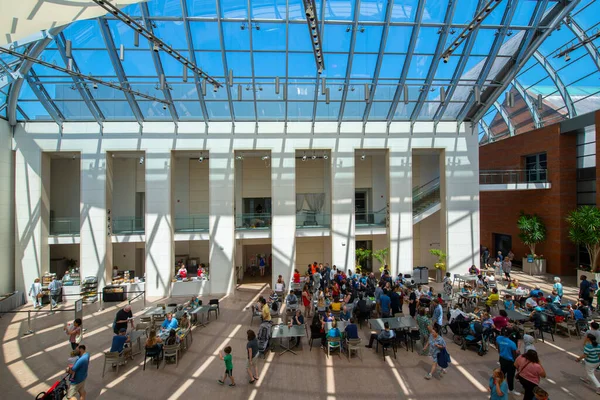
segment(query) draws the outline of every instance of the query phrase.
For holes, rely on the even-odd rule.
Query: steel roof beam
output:
[[[315,82],[315,90],[313,106],[312,124],[313,128],[314,133],[314,125],[316,121],[317,108],[318,104],[319,88],[320,79],[325,79],[317,72]],[[322,44],[324,39],[324,35],[325,17],[324,19],[325,7],[327,1],[321,1],[321,17],[320,21],[317,16],[316,16],[320,24],[320,29],[319,31],[321,35],[320,39]]]
[[[188,50],[188,56],[191,61],[195,64],[197,64],[194,48],[193,42],[187,9],[187,0],[181,0],[181,8],[183,21],[183,25],[185,33]],[[205,125],[208,126],[208,122],[209,118],[204,96],[202,92],[201,85],[201,79],[195,70],[193,72],[194,82],[203,114]],[[185,65],[184,68],[188,68]]]
[[[102,127],[105,117],[95,101],[84,80],[77,76],[71,74],[71,78],[80,95],[97,123]],[[67,56],[64,42],[66,41],[62,33],[55,37],[55,41],[59,53],[65,65],[68,65],[69,59]],[[72,68],[73,71],[81,73],[74,58],[71,58]]]
[[[341,124],[349,89],[355,47],[356,41],[356,37],[358,30],[358,22],[360,11],[360,0],[355,0],[354,5],[354,16],[352,24],[352,28],[349,52],[348,57],[346,73],[344,81],[342,94],[339,113],[338,116],[338,124]]]
[[[169,110],[172,119],[175,124],[177,124],[179,120],[178,114],[175,108],[168,83],[167,82],[159,53],[153,50],[153,43],[148,41],[149,48],[158,77],[160,82],[162,76],[163,88],[160,88],[168,104],[167,106]],[[144,2],[140,4],[141,15],[146,29],[153,35],[154,35],[152,23],[148,19],[149,14],[148,3]]]
[[[495,101],[493,105],[501,116],[507,126],[509,134],[511,137],[515,135],[515,130],[514,125],[513,125],[509,115],[501,104],[497,101]]]
[[[289,68],[289,0],[286,0],[286,25],[285,23],[286,35],[285,39],[286,47],[285,51],[286,59],[285,72],[284,90],[282,97],[284,101],[284,113],[285,129],[285,133],[287,133],[287,125],[289,108],[288,93],[288,82],[289,78],[288,74]]]
[[[218,26],[220,46],[221,50],[221,55],[224,72],[225,81],[227,80],[229,71],[227,63],[226,51],[225,47],[223,29],[223,24],[221,16],[221,0],[216,0],[216,10]],[[235,115],[231,93],[231,88],[226,82],[224,86],[227,93],[228,103],[229,105],[231,122],[234,124],[235,119]]]
[[[504,42],[510,23],[511,22],[517,7],[517,0],[508,0],[502,19],[501,23],[503,27],[498,31],[491,48],[489,56],[486,59],[483,67],[474,86],[478,86],[482,90],[482,86],[485,82],[491,70],[499,52]],[[474,101],[474,91],[469,93],[464,104],[457,115],[457,120],[461,123]],[[536,11],[539,6],[539,2],[536,5]]]
[[[542,126],[541,117],[536,104],[534,104],[531,98],[527,93],[525,89],[517,79],[514,79],[512,83],[515,88],[523,99],[529,111],[534,122],[535,127],[538,128]]]
[[[43,86],[39,84],[39,80],[32,67],[25,77],[29,85],[36,96],[40,102],[54,121],[61,129],[65,119],[64,115],[61,112],[56,106],[47,92]]]
[[[435,76],[446,41],[448,37],[458,0],[449,0],[444,21],[445,26],[441,28],[443,31],[439,33],[438,41],[432,61],[426,77],[424,85],[420,94],[416,105],[410,117],[411,123],[414,124],[417,119],[424,104],[426,102],[430,87]],[[447,103],[448,97],[443,103]]]
[[[478,33],[481,25],[477,25],[467,39],[465,44],[457,66],[452,76],[450,85],[446,94],[447,101],[439,107],[434,116],[434,124],[437,125],[443,116],[447,108],[448,107],[456,89],[459,85],[457,84],[462,76],[464,72]],[[477,12],[480,11],[484,4],[484,0],[479,0],[477,8]]]
[[[487,140],[485,141],[480,141],[479,144],[481,145],[487,143],[491,140],[491,132],[488,125],[487,124],[482,118],[479,122],[480,125],[484,132],[484,137],[487,136]]]
[[[538,62],[545,70],[554,83],[563,99],[570,119],[578,115],[577,113],[572,99],[568,91],[561,78],[557,72],[554,68],[538,50],[536,50],[533,56]],[[518,81],[518,77],[514,79]]]
[[[369,93],[368,101],[366,103],[365,110],[363,116],[363,123],[367,122],[374,99],[381,69],[388,36],[394,1],[395,0],[389,0],[386,9],[385,17],[382,35],[379,48],[374,75]]]
[[[254,56],[253,49],[253,37],[252,32],[253,28],[252,23],[252,11],[251,0],[247,0],[248,16],[247,22],[248,24],[249,43],[251,72],[253,101],[256,126],[258,126],[258,117],[257,98],[256,94],[257,88],[255,76]],[[225,75],[227,81],[229,76],[227,71]],[[258,127],[255,132],[258,133]],[[229,82],[226,83],[228,86]]]
[[[130,86],[119,58],[107,20],[99,17],[97,20],[102,38],[105,43],[108,55],[114,70],[121,86],[130,90]],[[145,119],[134,96],[126,91],[125,96],[134,115],[138,123],[141,127]]]
[[[591,42],[585,30],[572,18],[570,19],[571,23],[569,24],[565,24],[573,33],[577,37],[581,43],[584,43],[586,50],[594,62],[598,70],[600,70],[600,52],[592,40]]]
[[[499,72],[494,80],[501,85],[492,90],[482,93],[483,104],[470,110],[466,117],[472,121],[477,121],[483,116],[486,111],[497,99],[514,78],[518,72],[534,54],[542,43],[554,30],[566,15],[574,9],[580,0],[573,0],[558,3],[546,14],[540,24],[549,28],[543,30],[537,30],[534,34],[526,48],[519,50],[519,57],[513,57]]]
[[[24,82],[24,78],[31,68],[34,62],[30,60],[24,60],[21,64],[19,71],[20,77],[13,82],[9,93],[7,115],[10,125],[14,126],[17,122],[16,116],[17,102]],[[34,44],[32,48],[28,51],[27,55],[33,58],[37,58],[50,43],[51,43],[54,36],[62,32],[67,27],[65,26],[50,29],[47,33],[46,37]]]
[[[415,21],[417,22],[412,31],[407,53],[398,83],[387,118],[386,117],[388,128],[391,123],[396,111],[401,94],[403,90],[409,70],[420,29],[424,11],[426,0],[419,0],[415,17]]]

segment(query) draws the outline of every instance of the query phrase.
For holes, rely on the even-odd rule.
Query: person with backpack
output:
[[[259,353],[259,347],[255,332],[252,330],[247,330],[247,340],[248,340],[246,348],[247,350],[247,366],[246,364],[248,374],[250,377],[249,383],[251,384],[258,380],[258,371],[257,364]]]
[[[591,333],[587,333],[584,343],[583,354],[575,360],[579,362],[585,360],[584,363],[587,378],[579,378],[584,382],[588,384],[593,384],[597,394],[600,394],[600,383],[595,375],[595,371],[600,365],[600,348],[595,335]]]

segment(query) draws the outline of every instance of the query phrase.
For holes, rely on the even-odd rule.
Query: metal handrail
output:
[[[413,191],[413,204],[430,194],[436,192],[434,191],[439,190],[440,186],[439,177],[429,182],[424,185],[420,186],[418,191]],[[428,188],[424,190],[425,186],[430,185],[430,184],[434,185]]]
[[[505,170],[484,170],[480,171],[480,176],[479,180],[480,184],[494,184],[517,183],[548,183],[548,169],[542,169],[529,170],[519,169],[507,169]]]
[[[432,183],[436,182],[439,186],[439,177],[435,177],[437,178],[434,178],[422,185],[413,187],[413,193],[427,186]]]

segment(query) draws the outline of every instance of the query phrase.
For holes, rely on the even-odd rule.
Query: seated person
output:
[[[344,330],[346,334],[346,338],[351,339],[359,339],[358,332],[358,328],[355,322],[354,318],[350,318],[349,323]]]
[[[182,263],[177,273],[177,276],[183,279],[187,278],[187,270],[185,267]]]
[[[511,295],[506,295],[505,298],[504,302],[504,306],[505,310],[507,310],[514,311],[515,307],[514,302]]]
[[[481,320],[482,316],[483,316],[483,312],[479,307],[475,307],[473,310],[472,314],[477,320]]]
[[[469,319],[469,315],[463,312],[461,306],[457,303],[452,310],[450,312],[450,316],[448,320],[448,323],[450,323],[455,319],[460,316],[464,319]]]
[[[423,295],[422,286],[420,285],[418,285],[416,289],[414,291],[416,298],[419,299],[424,296]]]
[[[334,319],[332,322],[331,320],[331,330],[330,328],[323,339],[323,345],[325,341],[325,339],[336,338],[341,338],[341,334],[338,328],[337,327],[337,323]],[[329,343],[334,343],[330,341]]]
[[[535,286],[535,288],[529,292],[531,297],[540,298],[544,296],[543,292],[540,290],[539,286]]]
[[[488,297],[485,303],[487,305],[486,306],[490,307],[494,304],[492,303],[496,303],[499,301],[499,297],[497,288],[493,288],[492,291],[492,292]]]
[[[466,285],[465,283],[461,289],[461,294],[468,295],[472,294],[472,289],[471,285],[466,283]]]
[[[271,291],[271,293],[269,297],[269,303],[277,302],[279,298],[276,292],[275,291]]]
[[[530,297],[526,299],[525,304],[525,309],[528,311],[530,311],[534,309],[538,305],[537,300],[535,297]]]
[[[488,287],[491,286],[495,286],[495,276],[493,271],[488,271],[486,274],[486,281],[488,285]]]
[[[179,343],[179,338],[176,333],[176,329],[172,329],[169,331],[169,335],[165,342],[166,345],[175,345]]]
[[[304,325],[305,320],[301,310],[300,309],[296,309],[295,314],[292,318],[291,322],[287,325]],[[301,340],[301,336],[297,337],[291,339],[296,341],[294,347],[296,347],[299,345]]]
[[[578,309],[573,309],[572,305],[569,304],[567,307],[567,312],[569,313],[570,317],[576,321],[580,320],[584,320],[584,317],[582,312]]]
[[[473,265],[469,268],[468,273],[470,275],[480,275],[480,271],[479,270],[475,265]]]
[[[340,302],[336,299],[335,301],[330,304],[330,310],[333,312],[340,312],[341,310],[342,303]]]
[[[370,348],[372,348],[373,342],[374,340],[378,340],[378,342],[389,340],[393,339],[395,336],[395,332],[389,328],[389,323],[385,321],[384,325],[384,329],[379,332],[378,334],[375,332],[371,332],[371,334],[368,345],[365,345],[365,347]]]
[[[173,317],[172,313],[167,313],[166,318],[161,325],[161,329],[164,330],[168,330],[177,329],[178,327],[178,323],[177,319],[173,318]]]
[[[322,293],[321,293],[318,298],[317,305],[317,311],[321,313],[326,311],[326,305],[325,298]]]
[[[493,320],[487,312],[483,312],[482,315],[481,319],[482,327],[485,329],[495,329],[494,322]]]
[[[163,344],[162,339],[156,334],[156,330],[152,329],[149,334],[147,341],[146,339],[145,347],[148,349],[156,347],[157,351],[161,349]]]
[[[113,336],[111,347],[109,351],[114,352],[121,353],[124,349],[126,343],[129,343],[130,340],[128,335],[126,333],[127,329],[125,328],[120,328],[119,332],[117,335]]]
[[[296,295],[291,290],[286,298],[286,305],[288,306],[292,306],[292,308],[296,308],[296,307],[298,304],[298,299]]]
[[[499,315],[493,318],[493,324],[497,330],[501,331],[504,328],[510,325],[509,321],[508,316],[505,310],[499,310]]]
[[[340,316],[340,320],[343,321],[349,321],[351,317],[351,314],[349,310],[348,311],[348,306],[345,304],[344,304],[341,311]]]
[[[186,330],[190,329],[191,326],[189,318],[187,313],[184,313],[181,318],[181,320],[179,324],[179,326],[182,330]]]
[[[583,300],[580,300],[577,308],[582,314],[584,319],[587,318],[591,317],[591,311],[587,301]]]
[[[195,296],[194,295],[188,303],[188,307],[194,309],[200,306],[200,300]]]
[[[442,294],[440,293],[438,293],[436,299],[438,303],[439,304],[443,306],[445,303],[442,298]]]
[[[335,321],[335,318],[332,313],[331,309],[327,311],[323,318],[323,321],[326,322],[331,322]]]

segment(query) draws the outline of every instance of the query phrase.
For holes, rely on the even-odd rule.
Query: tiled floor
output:
[[[453,344],[449,334],[447,339],[453,363],[446,376],[427,381],[422,378],[430,366],[429,359],[403,349],[398,352],[397,360],[389,357],[385,361],[371,349],[363,349],[363,359],[333,356],[330,360],[317,346],[309,352],[307,339],[296,357],[289,353],[282,355],[271,353],[259,363],[260,380],[251,386],[245,371],[245,333],[250,327],[250,312],[244,309],[261,289],[266,290],[263,284],[242,286],[221,302],[221,316],[206,327],[194,329],[194,341],[182,357],[178,366],[170,364],[157,370],[151,366],[142,371],[143,357],[139,355],[120,370],[119,377],[111,370],[102,378],[103,352],[109,348],[112,336],[110,328],[117,308],[111,307],[99,312],[97,305],[85,306],[84,326],[88,329],[83,340],[90,351],[92,360],[86,385],[89,399],[167,399],[204,397],[236,399],[271,399],[275,397],[290,399],[324,399],[331,400],[376,398],[381,399],[433,399],[440,398],[481,399],[490,398],[486,391],[488,378],[498,359],[496,352],[492,347],[487,355],[480,357],[472,350],[463,351]],[[60,377],[66,363],[69,345],[62,329],[64,323],[72,318],[72,311],[38,318],[34,322],[35,335],[22,337],[27,327],[23,314],[4,316],[0,321],[2,336],[2,364],[0,368],[0,398],[21,399],[32,398]],[[538,343],[537,347],[549,377],[541,385],[550,392],[552,399],[589,399],[597,397],[592,390],[580,383],[579,377],[583,375],[583,367],[572,360],[574,355],[580,352],[580,340],[557,337],[555,342]],[[234,375],[238,383],[237,387],[219,386],[216,381],[222,376],[224,368],[216,353],[226,345],[233,346]],[[143,306],[142,302],[134,302],[133,313],[140,314]],[[363,340],[368,338],[369,331],[365,326],[361,333]],[[256,320],[253,328],[258,329]]]

